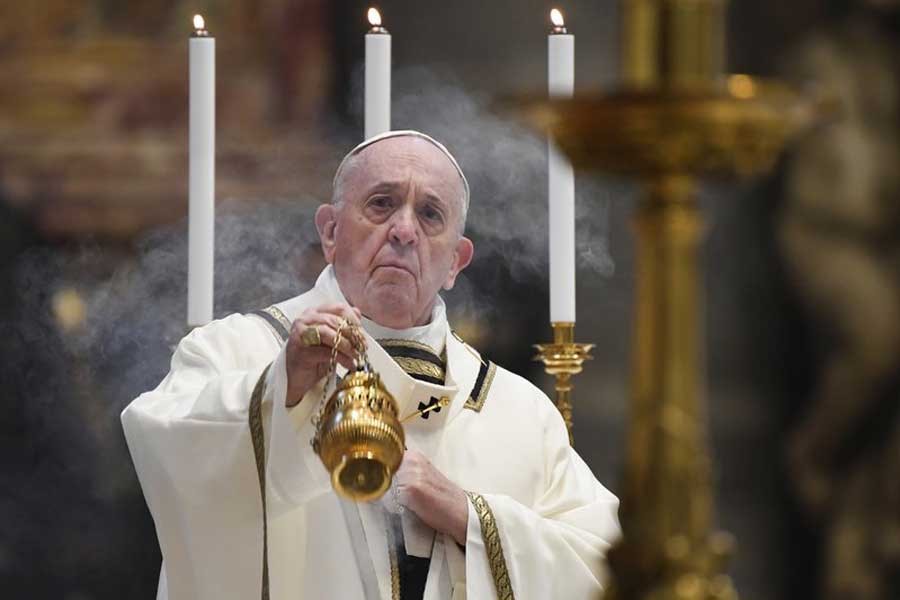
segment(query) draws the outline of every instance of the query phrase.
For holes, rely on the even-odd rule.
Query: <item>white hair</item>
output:
[[[445,146],[427,134],[413,130],[396,130],[379,134],[368,139],[357,145],[343,158],[336,171],[333,180],[332,204],[340,205],[344,199],[343,188],[345,181],[345,173],[350,172],[364,149],[386,139],[402,137],[413,137],[425,140],[440,150],[449,160],[456,170],[463,185],[463,196],[461,200],[460,234],[464,232],[470,197],[470,190],[468,182],[458,162]]]

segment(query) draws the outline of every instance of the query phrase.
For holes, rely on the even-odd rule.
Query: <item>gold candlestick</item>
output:
[[[554,341],[549,344],[534,344],[538,352],[534,360],[543,362],[547,373],[555,377],[556,405],[562,415],[569,433],[570,443],[574,443],[571,395],[573,385],[572,376],[581,372],[584,361],[592,359],[590,352],[595,344],[584,344],[574,342],[574,322],[551,322]]]
[[[637,239],[636,294],[630,417],[620,515],[624,536],[608,555],[613,578],[604,597],[620,600],[734,600],[738,596],[724,572],[731,536],[714,532],[714,499],[710,475],[712,459],[708,450],[702,324],[702,272],[697,261],[704,228],[695,195],[702,176],[760,173],[772,165],[784,144],[814,119],[817,107],[780,86],[743,75],[724,76],[725,0],[623,0],[622,86],[614,93],[564,100],[525,100],[526,119],[550,134],[576,167],[633,177],[642,183],[644,192],[634,219]],[[551,357],[555,344],[540,347]]]

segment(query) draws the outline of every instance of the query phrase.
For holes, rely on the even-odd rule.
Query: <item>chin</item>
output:
[[[414,326],[415,314],[415,308],[414,301],[415,291],[410,289],[406,286],[382,285],[369,296],[369,307],[368,316],[373,320],[381,325],[396,329],[401,329]]]

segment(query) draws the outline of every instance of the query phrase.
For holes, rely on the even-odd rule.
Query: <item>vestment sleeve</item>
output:
[[[596,598],[602,589],[606,578],[605,555],[610,545],[618,539],[620,530],[617,514],[618,499],[597,481],[588,467],[569,445],[566,428],[558,412],[550,405],[552,412],[545,411],[544,441],[545,479],[541,483],[533,506],[528,506],[507,495],[469,492],[469,512],[466,549],[466,588],[468,598],[510,600],[539,600],[549,598]]]
[[[286,387],[283,352],[278,341],[258,318],[234,315],[193,331],[181,341],[173,357],[170,372],[155,390],[142,394],[122,412],[122,422],[131,455],[155,526],[165,565],[162,577],[169,600],[207,598],[259,598],[263,553],[263,516],[258,474],[248,420],[250,398],[256,389],[264,393],[262,412],[266,436],[285,427],[276,421],[289,418],[283,400]],[[307,461],[269,451],[265,469],[292,478],[303,478]],[[273,401],[280,388],[282,402]]]

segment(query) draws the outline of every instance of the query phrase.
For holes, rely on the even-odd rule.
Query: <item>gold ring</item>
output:
[[[321,337],[317,326],[312,325],[304,329],[300,337],[302,345],[310,347],[322,345]]]

